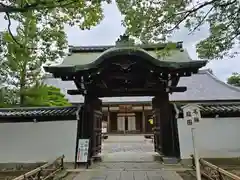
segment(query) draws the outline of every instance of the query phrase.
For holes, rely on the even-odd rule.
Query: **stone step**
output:
[[[171,164],[169,165],[174,164],[179,164],[180,160],[178,158],[174,157],[162,157],[163,164]]]

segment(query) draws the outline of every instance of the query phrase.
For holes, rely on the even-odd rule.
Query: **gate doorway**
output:
[[[192,73],[197,73],[198,69],[206,65],[207,61],[192,61],[186,52],[182,47],[182,42],[170,45],[176,47],[165,55],[168,48],[168,44],[147,45],[133,45],[127,36],[123,34],[117,41],[115,46],[111,46],[72,48],[70,54],[61,65],[44,67],[46,71],[52,73],[54,76],[63,80],[74,81],[77,89],[68,90],[68,94],[73,95],[84,95],[84,102],[83,106],[79,112],[79,117],[77,135],[77,140],[83,137],[90,139],[89,159],[101,152],[101,118],[102,111],[100,107],[102,103],[99,98],[105,97],[142,96],[154,96],[152,104],[153,108],[154,130],[154,137],[155,151],[164,155],[164,156],[177,157],[179,153],[178,139],[177,135],[175,118],[172,107],[169,101],[169,94],[176,93],[180,93],[186,91],[187,87],[181,87],[177,86],[179,79],[185,76],[191,76]],[[124,131],[134,130],[134,119],[119,118],[119,127]]]

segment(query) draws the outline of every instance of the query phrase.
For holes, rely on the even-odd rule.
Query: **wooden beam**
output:
[[[109,90],[105,89],[95,89],[95,91],[93,92],[88,91],[89,94],[94,94],[98,96],[104,97],[121,96],[141,96],[152,95],[156,95],[162,92],[165,92],[163,88],[161,89],[156,89],[150,88],[152,89],[146,88],[132,88],[128,90],[125,91],[125,90],[118,88],[120,89],[113,89]],[[169,87],[169,92],[185,92],[187,89],[187,87]],[[72,90],[67,90],[67,93],[71,95],[76,95],[83,94],[83,90],[74,89]]]
[[[64,155],[63,155],[59,157],[58,158],[51,162],[49,162],[35,169],[28,172],[23,175],[17,177],[12,180],[21,180],[28,179],[28,178],[36,175],[40,172],[49,167],[52,165],[56,164],[59,160],[60,162],[61,163],[59,167],[55,167],[57,168],[54,170],[62,169],[63,167],[63,163]]]
[[[72,90],[67,90],[67,93],[70,95],[76,95],[83,94],[83,91],[82,90],[74,89],[70,89]]]
[[[127,96],[153,96],[157,94],[161,93],[161,90],[157,91],[149,91],[145,90],[139,91],[108,91],[100,90],[96,90],[92,92],[88,92],[89,95],[95,95],[99,97],[116,97],[120,96],[118,97]],[[67,90],[68,94],[73,95],[79,95],[83,94],[83,91],[81,90]]]
[[[172,92],[185,92],[187,89],[187,87],[183,86],[175,87],[171,86],[173,87],[169,87],[169,91]]]

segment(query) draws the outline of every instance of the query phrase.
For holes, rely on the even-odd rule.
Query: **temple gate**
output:
[[[98,98],[105,97],[134,96],[154,96],[152,103],[153,108],[154,130],[154,137],[155,151],[169,157],[179,157],[179,148],[177,126],[174,113],[175,113],[173,106],[169,102],[169,93],[186,91],[187,87],[177,87],[178,82],[180,77],[189,76],[193,73],[197,73],[198,69],[206,65],[206,61],[192,61],[183,56],[184,51],[182,48],[182,43],[176,43],[172,54],[165,58],[157,55],[156,51],[165,50],[166,45],[142,45],[136,46],[129,44],[128,36],[122,35],[118,40],[115,46],[108,46],[96,47],[92,49],[82,49],[72,48],[70,56],[60,65],[44,67],[46,71],[52,73],[54,77],[69,81],[74,81],[78,89],[68,90],[68,94],[74,95],[79,94],[84,96],[85,100],[80,112],[77,131],[77,140],[80,138],[89,138],[90,142],[89,159],[96,155],[101,151],[101,125],[102,111],[101,107],[102,103]],[[76,54],[82,54],[82,57],[76,58]],[[76,147],[78,147],[78,141],[76,141]]]

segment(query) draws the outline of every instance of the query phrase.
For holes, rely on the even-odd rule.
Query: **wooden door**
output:
[[[93,142],[92,142],[94,146],[93,147],[93,155],[97,155],[97,154],[101,153],[102,139],[102,120],[103,116],[102,112],[98,110],[94,110],[93,113],[93,133],[92,138]]]
[[[101,153],[102,137],[102,122],[103,118],[102,107],[102,102],[100,99],[96,98],[95,98],[91,100],[89,104],[90,109],[89,114],[89,119],[92,123],[92,125],[90,128],[92,129],[91,140],[91,149],[92,147],[91,153],[92,151],[92,156],[95,156]]]
[[[153,109],[153,125],[154,141],[154,149],[156,153],[157,151],[160,155],[162,152],[162,143],[161,136],[162,138],[161,134],[160,119],[160,110],[158,109]]]

